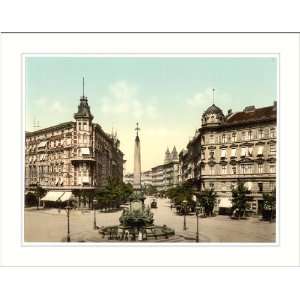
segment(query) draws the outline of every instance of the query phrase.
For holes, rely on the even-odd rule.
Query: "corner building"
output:
[[[93,123],[93,116],[90,111],[88,103],[87,97],[81,96],[77,113],[74,114],[75,121],[67,122],[32,132],[26,132],[25,139],[25,189],[29,190],[32,185],[39,184],[48,191],[71,191],[75,189],[95,189],[105,184],[108,178],[111,177],[123,180],[123,154],[119,148],[120,143],[115,134],[109,134],[105,133],[99,124]]]
[[[231,200],[232,196],[231,189],[237,186],[238,182],[243,182],[250,191],[249,200],[252,212],[260,214],[262,207],[262,194],[265,192],[269,193],[273,191],[276,186],[276,119],[277,114],[276,101],[273,106],[258,108],[251,106],[246,107],[243,111],[233,113],[230,109],[226,117],[220,108],[213,104],[202,114],[202,126],[197,130],[195,135],[191,141],[187,144],[187,149],[180,152],[179,157],[179,167],[180,181],[183,182],[190,180],[195,183],[196,189],[201,190],[213,188],[217,193],[217,209],[231,207]]]

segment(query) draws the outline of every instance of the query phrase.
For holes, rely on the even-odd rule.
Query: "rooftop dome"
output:
[[[217,126],[221,124],[224,120],[224,118],[225,118],[222,110],[214,104],[213,104],[203,113],[202,118],[202,126]]]
[[[211,114],[219,114],[223,115],[223,113],[221,109],[214,104],[212,105],[204,112],[203,116]]]

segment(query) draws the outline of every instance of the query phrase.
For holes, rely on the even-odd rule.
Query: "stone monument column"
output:
[[[138,133],[138,131],[141,129],[138,127],[138,123],[137,122],[137,126],[135,129],[137,132],[136,138],[135,139],[134,158],[134,170],[133,187],[135,191],[140,191],[141,189],[141,158],[140,145],[140,141]]]

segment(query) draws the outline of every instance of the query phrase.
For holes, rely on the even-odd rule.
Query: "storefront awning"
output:
[[[63,195],[58,199],[63,202],[70,200],[72,196],[72,192],[64,192]]]
[[[50,191],[40,200],[43,201],[56,201],[61,197],[63,196],[64,192]]]

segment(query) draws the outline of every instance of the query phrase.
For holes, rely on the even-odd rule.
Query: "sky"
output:
[[[33,123],[39,122],[39,129],[60,123],[74,120],[72,115],[76,112],[82,93],[82,78],[85,77],[85,91],[95,122],[100,124],[107,134],[116,131],[121,144],[120,148],[125,155],[125,173],[133,171],[133,154],[136,122],[140,123],[140,130],[142,171],[148,170],[157,165],[163,163],[165,152],[168,146],[171,151],[175,145],[178,152],[184,148],[197,129],[201,126],[201,117],[206,108],[212,105],[212,89],[215,89],[215,104],[221,108],[225,115],[230,108],[233,112],[242,110],[246,106],[253,105],[260,107],[272,105],[277,99],[277,58],[266,57],[149,57],[27,57],[25,61],[25,92],[26,96],[25,113],[26,131],[36,130]]]

